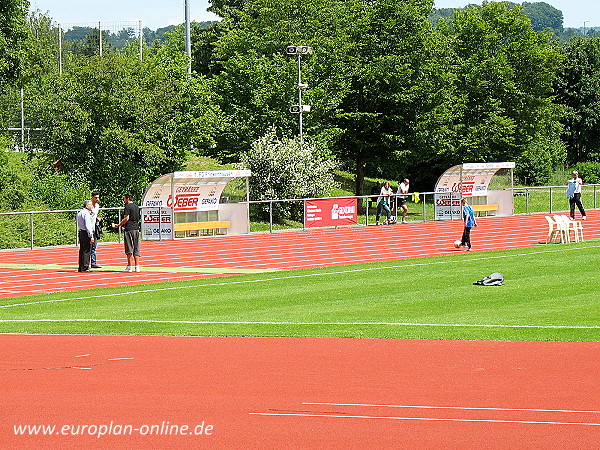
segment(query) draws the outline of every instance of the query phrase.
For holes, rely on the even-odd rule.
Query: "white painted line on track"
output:
[[[579,413],[600,414],[600,410],[578,410],[556,409],[524,408],[512,408],[490,407],[475,407],[453,406],[438,406],[416,405],[375,404],[361,403],[345,403],[323,402],[302,402],[303,405],[332,406],[370,407],[379,408],[395,408],[418,409],[425,409],[440,410],[444,409],[459,410],[476,410],[499,411],[541,412],[572,413]]]
[[[559,425],[597,426],[600,426],[600,423],[576,422],[539,421],[515,420],[476,419],[444,418],[420,417],[375,416],[364,415],[320,414],[296,413],[270,413],[252,412],[248,415],[269,416],[285,416],[308,417],[340,418],[351,419],[365,419],[388,420],[423,421],[468,422],[499,423],[534,424]]]

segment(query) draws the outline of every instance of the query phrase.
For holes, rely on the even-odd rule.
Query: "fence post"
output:
[[[269,201],[269,232],[272,233],[273,231],[273,202],[271,201]]]
[[[369,210],[370,198],[366,198],[366,207],[365,222],[365,226],[368,226],[369,224]]]
[[[303,231],[307,230],[306,229],[306,199],[303,199]]]
[[[30,213],[30,248],[33,249],[34,247],[34,228],[33,217],[33,213]]]
[[[423,222],[426,222],[426,194],[423,194]],[[420,194],[418,194],[419,196],[420,198]],[[435,203],[434,206],[435,208]]]
[[[550,191],[549,195],[550,199],[549,212],[551,215],[553,211],[552,212],[553,199],[552,192],[552,188],[550,185]]]

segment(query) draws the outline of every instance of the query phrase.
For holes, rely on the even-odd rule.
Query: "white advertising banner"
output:
[[[220,196],[226,185],[225,184],[187,185],[181,184],[175,184],[173,190],[170,185],[162,186],[152,186],[146,194],[145,198],[144,207],[165,207],[173,208],[175,212],[184,212],[203,211],[218,210]],[[173,191],[176,196],[173,198]]]
[[[165,207],[144,207],[142,210],[143,217],[142,224],[142,231],[143,239],[148,240],[173,239],[173,226],[172,209]]]

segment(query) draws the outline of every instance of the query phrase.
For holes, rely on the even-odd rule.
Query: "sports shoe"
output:
[[[125,272],[132,272],[132,268],[130,266],[126,266],[124,270],[122,271]]]
[[[102,268],[102,266],[96,265],[92,265],[91,268],[97,269]]]
[[[404,224],[406,224],[408,222],[404,219],[402,219],[401,223]]]
[[[586,220],[586,216],[582,216],[582,220]]]
[[[141,272],[141,268],[138,264],[136,267],[135,265],[135,272]]]

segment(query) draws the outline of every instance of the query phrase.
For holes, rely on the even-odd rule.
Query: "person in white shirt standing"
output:
[[[78,230],[78,237],[80,245],[78,259],[78,272],[91,272],[89,265],[90,261],[91,244],[94,242],[94,224],[91,212],[92,208],[92,204],[91,200],[86,200],[84,204],[84,208],[78,212],[76,219]]]
[[[583,183],[577,171],[572,171],[573,178],[567,182],[567,198],[569,198],[570,208],[570,216],[572,220],[575,220],[575,205],[578,208],[582,216],[582,220],[586,220],[586,213],[581,200],[581,188]]]
[[[97,263],[96,253],[97,247],[97,243],[101,236],[102,231],[101,224],[102,219],[98,215],[100,208],[99,200],[100,200],[100,191],[94,191],[91,193],[92,211],[91,209],[94,226],[94,240],[91,246],[91,268],[102,268]]]
[[[407,223],[406,219],[408,210],[408,208],[406,204],[407,200],[407,196],[402,194],[408,194],[409,190],[409,181],[406,177],[400,185],[399,183],[399,187],[397,192],[398,196],[398,204],[402,211],[402,223]]]

